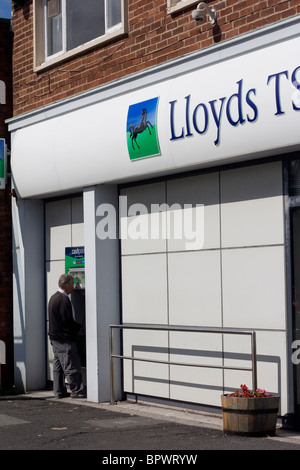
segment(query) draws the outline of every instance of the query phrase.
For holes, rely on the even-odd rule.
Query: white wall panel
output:
[[[123,257],[122,262],[122,287],[123,309],[123,322],[132,323],[144,323],[167,324],[168,320],[167,313],[167,275],[166,254],[151,254],[147,255],[135,255]]]
[[[162,230],[166,222],[166,217],[163,211],[158,212],[156,205],[161,206],[166,203],[165,183],[155,183],[142,186],[137,186],[129,188],[120,192],[120,223],[122,232],[121,243],[122,254],[132,254],[147,253],[166,252],[166,237],[162,237],[163,233]],[[139,210],[146,211],[142,216],[137,215]],[[127,217],[128,213],[131,216]]]
[[[223,250],[222,255],[223,285],[223,310],[224,326],[228,327],[249,328],[263,328],[276,329],[285,328],[285,279],[284,248],[281,246],[271,246],[269,247],[247,248],[241,248],[229,250]]]
[[[259,245],[282,244],[284,239],[283,214],[282,181],[282,172],[281,161],[269,164],[253,166],[221,172],[221,203],[222,231],[222,247],[250,246]]]
[[[186,204],[192,204],[194,208],[195,204],[204,205],[204,240],[203,249],[216,248],[220,248],[220,226],[219,193],[219,172],[206,174],[167,181],[167,202],[169,206],[179,203],[182,207]],[[168,245],[169,251],[186,249],[179,243],[175,244],[173,239]]]
[[[50,202],[46,204],[45,216],[46,250],[46,260],[53,260],[64,259],[65,255],[65,246],[71,246],[72,231],[71,233],[71,200],[69,199]]]
[[[58,287],[58,282],[59,276],[65,272],[65,264],[64,259],[62,260],[46,262],[46,268],[47,274],[46,272],[47,290],[47,299],[48,299],[57,291]]]
[[[162,397],[169,397],[169,366],[166,364],[161,364],[155,363],[124,360],[124,386],[125,390],[132,393],[148,394],[151,389],[151,394]],[[132,356],[140,358],[164,361],[168,361],[169,348],[168,345],[168,332],[145,330],[124,330],[124,347],[123,351],[125,356]]]
[[[223,383],[221,369],[214,369],[174,365],[170,367],[170,395],[171,399],[214,405],[219,406]],[[217,334],[170,332],[170,361],[192,364],[197,364],[218,366],[222,365],[222,340],[221,335]]]
[[[219,250],[213,250],[211,251],[204,251],[180,253],[169,253],[168,258],[169,296],[169,318],[170,324],[177,325],[214,326],[220,327],[222,323],[221,312],[221,287],[220,264],[220,254]]]
[[[76,197],[72,199],[72,205],[71,209],[72,219],[71,231],[72,235],[72,242],[71,246],[84,246],[84,233],[83,210],[83,202],[82,197]]]
[[[222,373],[222,369],[214,369],[193,367],[171,366],[170,377],[170,399],[196,403],[212,406],[220,406],[220,397],[222,393],[223,384]]]

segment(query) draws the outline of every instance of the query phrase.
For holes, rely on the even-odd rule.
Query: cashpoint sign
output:
[[[73,275],[74,281],[74,288],[85,288],[85,263],[84,250],[84,246],[77,247],[65,247],[65,273]]]
[[[78,247],[66,247],[65,250],[65,273],[68,273],[70,269],[85,268],[84,247],[82,246]]]
[[[0,139],[0,189],[5,189],[6,181],[6,157],[7,159],[6,152],[6,146],[5,139]]]

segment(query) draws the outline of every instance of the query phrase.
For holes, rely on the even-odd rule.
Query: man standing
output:
[[[53,366],[53,389],[54,395],[58,398],[63,398],[70,395],[67,392],[65,384],[65,377],[69,385],[72,398],[86,398],[82,381],[81,366],[80,359],[75,341],[82,326],[73,319],[73,310],[69,295],[73,290],[74,284],[73,276],[65,274],[60,276],[58,283],[59,288],[57,292],[50,298],[48,306],[49,326],[49,337],[52,345],[54,357]]]

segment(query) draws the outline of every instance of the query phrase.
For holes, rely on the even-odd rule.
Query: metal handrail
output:
[[[173,326],[149,324],[123,324],[121,325],[110,325],[110,403],[113,404],[115,403],[114,371],[113,360],[117,358],[135,361],[140,361],[174,365],[224,369],[251,371],[252,373],[252,389],[257,390],[257,370],[256,347],[256,335],[255,331],[249,330],[243,330],[226,328],[202,327],[193,327]],[[166,331],[189,332],[198,332],[222,334],[245,335],[251,335],[251,343],[252,367],[239,367],[220,365],[194,364],[186,363],[143,358],[139,358],[132,356],[127,356],[114,354],[114,345],[113,330],[116,329],[134,329],[153,330]]]

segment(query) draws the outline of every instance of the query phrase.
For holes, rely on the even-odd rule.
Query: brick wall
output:
[[[0,189],[0,338],[6,345],[6,365],[1,365],[1,380],[2,388],[7,389],[11,388],[14,382],[13,373],[13,318],[12,295],[12,235],[11,212],[10,182],[9,179],[5,190]],[[5,139],[10,149],[10,143],[8,129],[4,121],[12,116],[12,65],[11,61],[12,47],[12,35],[10,29],[10,22],[7,20],[0,19],[0,80],[5,83],[5,102],[0,102],[0,137]]]
[[[188,7],[186,10],[173,15],[167,14],[167,0],[129,0],[129,31],[128,35],[109,44],[99,46],[85,54],[70,59],[56,66],[39,73],[33,73],[33,0],[27,0],[23,8],[15,4],[13,19],[14,43],[13,72],[14,80],[14,115],[26,112],[91,88],[156,65],[239,35],[273,23],[300,13],[300,0],[207,0],[207,4],[216,8],[218,12],[218,25],[213,28],[208,21],[200,25],[191,19],[191,13],[195,6]]]

